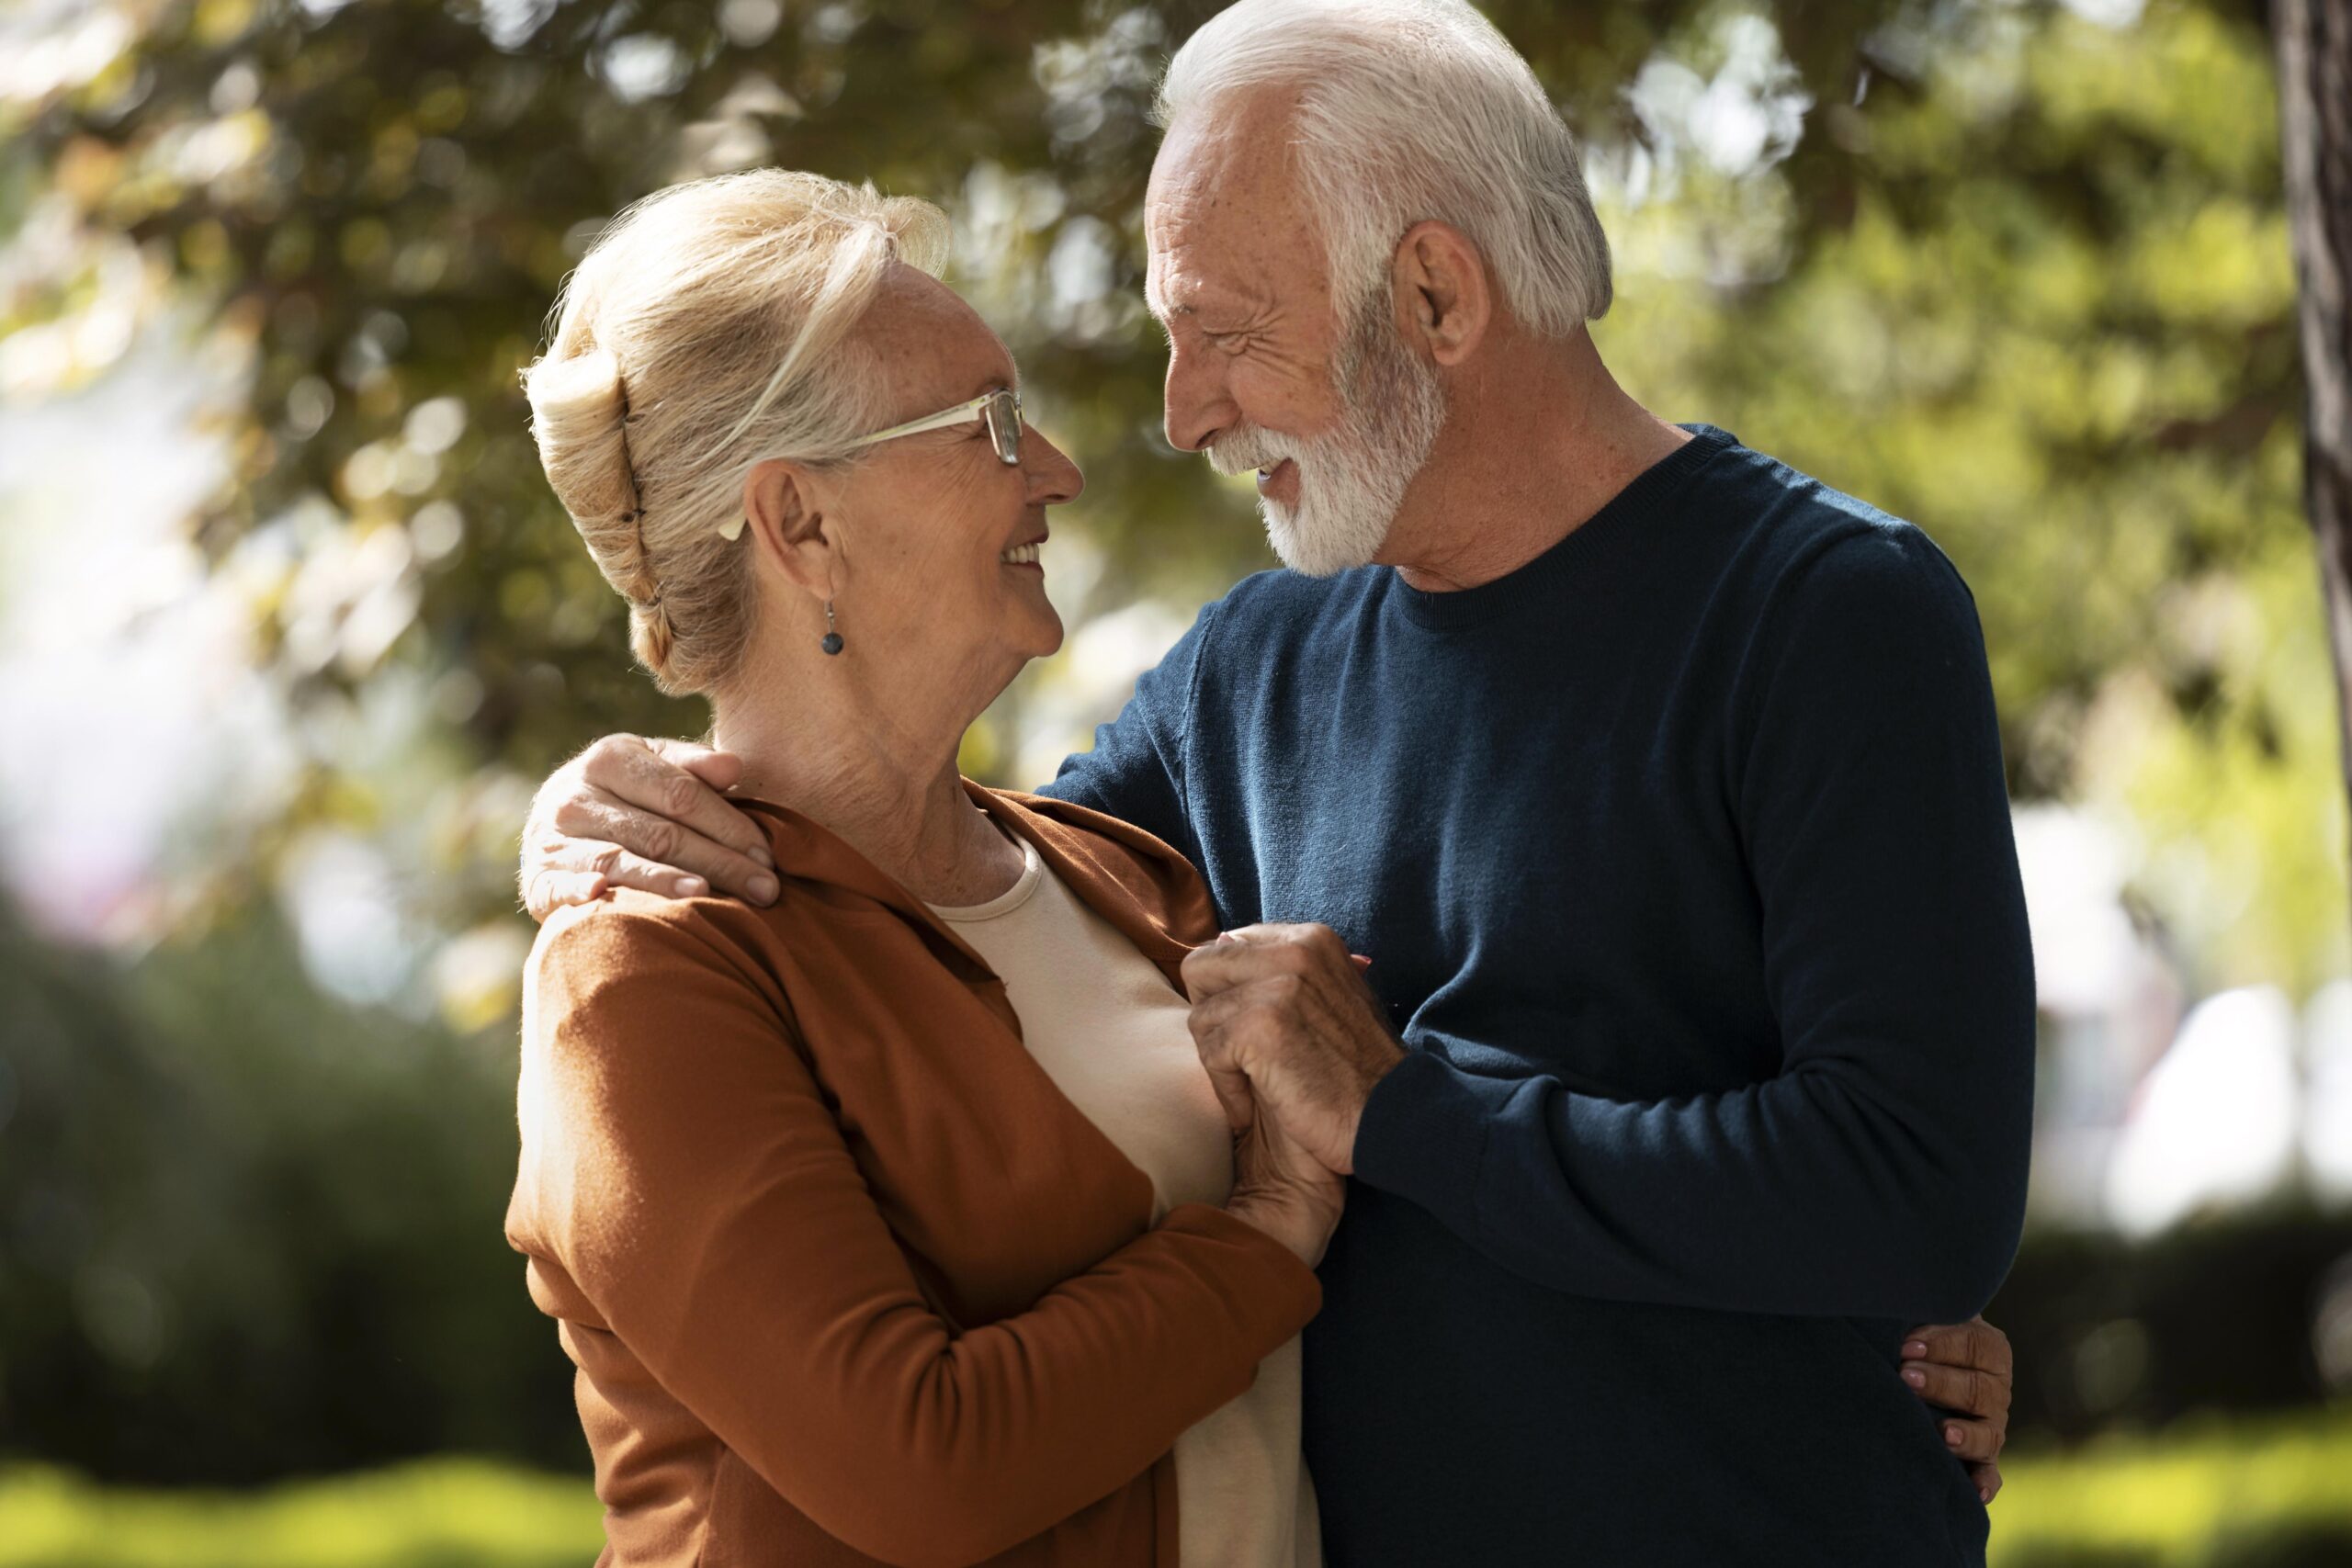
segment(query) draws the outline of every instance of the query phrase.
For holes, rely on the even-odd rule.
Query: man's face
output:
[[[1433,371],[1397,333],[1386,289],[1342,321],[1321,244],[1283,151],[1292,99],[1264,92],[1172,126],[1155,164],[1147,204],[1148,301],[1170,336],[1165,427],[1172,446],[1205,452],[1221,472],[1258,471],[1262,513],[1276,553],[1294,569],[1318,576],[1373,561],[1443,421],[1443,398]]]

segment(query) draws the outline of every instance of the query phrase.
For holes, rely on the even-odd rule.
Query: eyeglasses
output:
[[[1018,389],[1000,389],[932,414],[860,437],[849,444],[853,449],[899,437],[948,427],[978,419],[986,423],[996,456],[1007,466],[1019,465],[1023,412]],[[717,526],[719,533],[730,541],[741,536],[749,519],[739,516]]]
[[[986,423],[998,457],[1007,466],[1017,466],[1020,460],[1020,439],[1023,419],[1022,405],[1018,389],[1001,389],[936,413],[864,436],[851,444],[856,448],[904,435],[922,433],[967,422],[977,415]]]

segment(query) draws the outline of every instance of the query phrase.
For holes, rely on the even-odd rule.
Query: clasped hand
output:
[[[1344,945],[1327,926],[1262,924],[1229,933],[1188,955],[1182,971],[1192,1003],[1191,1032],[1235,1135],[1236,1182],[1228,1208],[1284,1243],[1311,1266],[1317,1262],[1340,1214],[1357,1122],[1373,1081],[1403,1055]]]
[[[1237,1130],[1248,1128],[1261,1107],[1271,1109],[1287,1133],[1329,1170],[1342,1176],[1352,1172],[1356,1132],[1370,1091],[1405,1055],[1344,942],[1329,927],[1318,924],[1259,924],[1232,931],[1187,955],[1181,970],[1191,999],[1190,1030],[1229,1121]]]

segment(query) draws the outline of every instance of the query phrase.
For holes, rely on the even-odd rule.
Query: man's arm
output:
[[[1204,648],[1221,600],[1204,605],[1193,624],[1155,665],[1139,675],[1134,694],[1114,721],[1097,726],[1091,750],[1066,757],[1053,781],[1036,792],[1103,812],[1141,828],[1200,863],[1186,808],[1185,750],[1190,740],[1193,694]]]
[[[617,735],[603,737],[551,774],[537,792],[522,835],[517,890],[526,909],[542,922],[559,907],[598,900],[612,886],[628,886],[667,897],[696,897],[711,889],[760,905],[772,903],[779,890],[763,835],[722,794],[741,776],[741,759],[690,741]],[[1097,727],[1093,750],[1066,759],[1055,780],[1036,792],[1086,806],[1142,827],[1198,861],[1185,819],[1181,750],[1188,732],[1192,689],[1204,630],[1216,607],[1214,602],[1157,666],[1144,673],[1117,720]]]
[[[1480,1251],[1539,1283],[1591,1296],[1742,1311],[1960,1322],[1980,1310],[2006,1273],[2021,1226],[2030,1115],[2034,1008],[2031,958],[1981,634],[1968,592],[1925,536],[1908,528],[1846,538],[1822,551],[1767,615],[1735,697],[1742,719],[1734,801],[1760,908],[1768,995],[1783,1038],[1780,1074],[1733,1091],[1638,1102],[1578,1094],[1550,1077],[1497,1077],[1460,1070],[1439,1050],[1400,1050],[1336,942],[1279,934],[1204,950],[1187,964],[1204,1058],[1241,1071],[1310,1145],[1334,1150],[1361,1180],[1416,1201]]]

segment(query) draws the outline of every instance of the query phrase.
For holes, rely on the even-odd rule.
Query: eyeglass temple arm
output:
[[[922,433],[968,421],[987,405],[996,394],[991,392],[945,411],[864,436],[852,443],[852,446],[861,446],[903,435]]]

